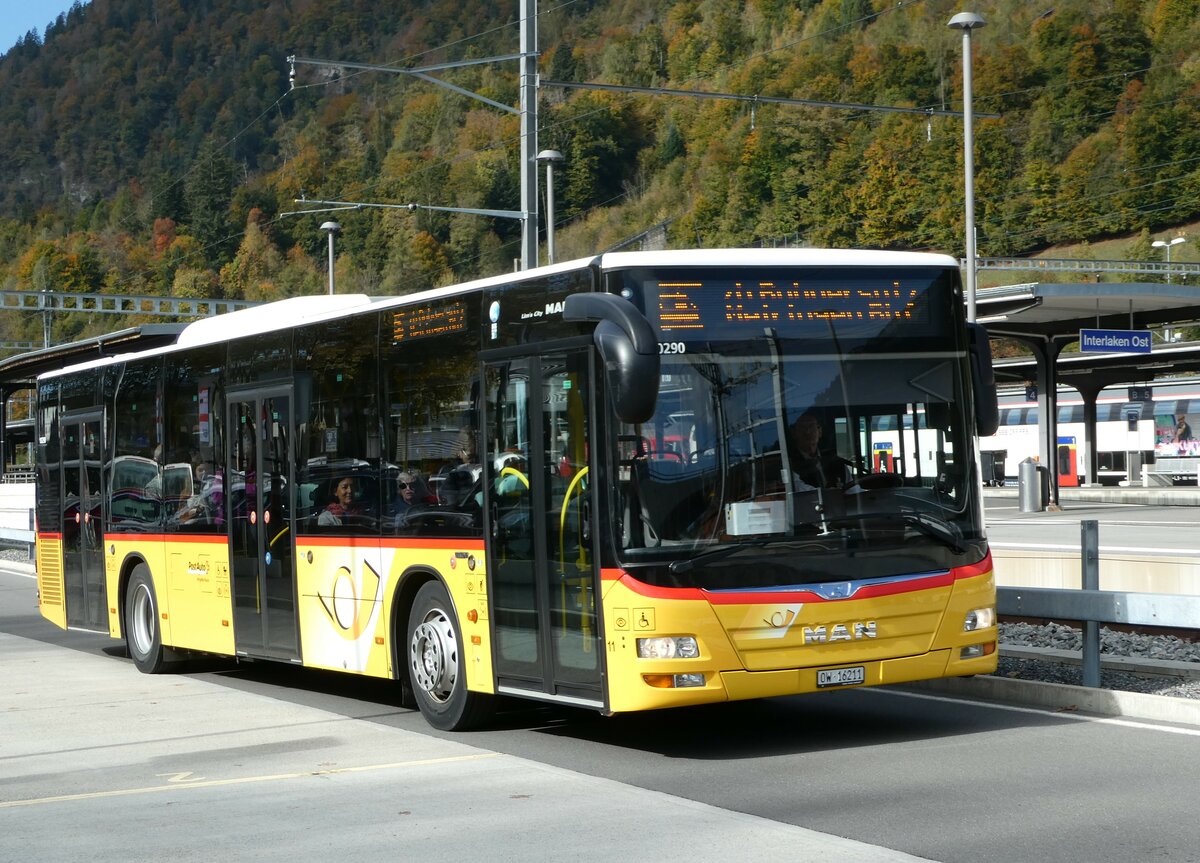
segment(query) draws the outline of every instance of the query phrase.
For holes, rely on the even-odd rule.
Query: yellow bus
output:
[[[138,669],[155,674],[193,652],[285,662],[388,679],[439,729],[463,729],[484,721],[498,696],[518,696],[611,714],[989,672],[996,666],[995,588],[981,510],[977,436],[995,431],[996,397],[986,333],[966,322],[957,262],[941,255],[871,251],[738,249],[615,253],[401,297],[329,296],[295,298],[207,319],[144,339],[97,339],[8,364],[9,374],[36,369],[37,560],[40,613],[61,627],[100,631],[124,640]]]

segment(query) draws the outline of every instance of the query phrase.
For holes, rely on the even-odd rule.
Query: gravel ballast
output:
[[[1101,654],[1101,688],[1200,700],[1200,643],[1168,635],[1151,635],[1118,631],[1102,627],[1100,632]],[[1022,622],[1000,624],[1000,659],[996,676],[1018,679],[1082,686],[1082,630],[1056,623],[1037,625]],[[1118,658],[1143,660],[1139,667],[1156,667],[1164,673],[1135,672],[1105,666],[1105,661]],[[1047,655],[1051,652],[1071,652],[1071,662]],[[1026,649],[1047,651],[1045,658],[1030,658]],[[1020,656],[1006,655],[1006,647],[1012,652],[1021,652]]]

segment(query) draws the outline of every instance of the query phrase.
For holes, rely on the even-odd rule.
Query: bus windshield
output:
[[[828,267],[820,272],[727,274],[676,280],[663,273],[627,273],[625,288],[659,332],[662,364],[657,411],[647,424],[621,425],[616,448],[617,493],[612,514],[621,562],[650,583],[718,589],[748,589],[927,572],[973,561],[982,555],[983,532],[973,490],[977,483],[966,349],[956,335],[961,303],[955,271],[934,269],[901,273]]]

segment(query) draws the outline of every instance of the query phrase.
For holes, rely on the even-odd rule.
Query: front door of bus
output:
[[[234,608],[235,646],[239,654],[285,659],[299,659],[292,525],[294,488],[291,473],[292,394],[289,389],[272,389],[229,396],[228,414],[228,434],[227,522],[230,527],[230,553]]]
[[[588,467],[590,351],[580,349],[487,364],[487,455],[484,466],[488,491],[489,569],[495,671],[502,691],[537,694],[575,703],[602,705],[600,636],[596,614],[598,579],[591,543],[591,480]]]
[[[101,472],[102,464],[102,423],[100,414],[64,418],[62,426],[63,523],[62,528],[64,573],[67,625],[73,628],[108,631],[108,610],[103,552]]]

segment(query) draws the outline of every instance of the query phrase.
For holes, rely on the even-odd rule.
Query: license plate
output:
[[[865,682],[865,666],[856,666],[846,668],[832,669],[817,671],[817,687],[828,687],[861,684]]]

